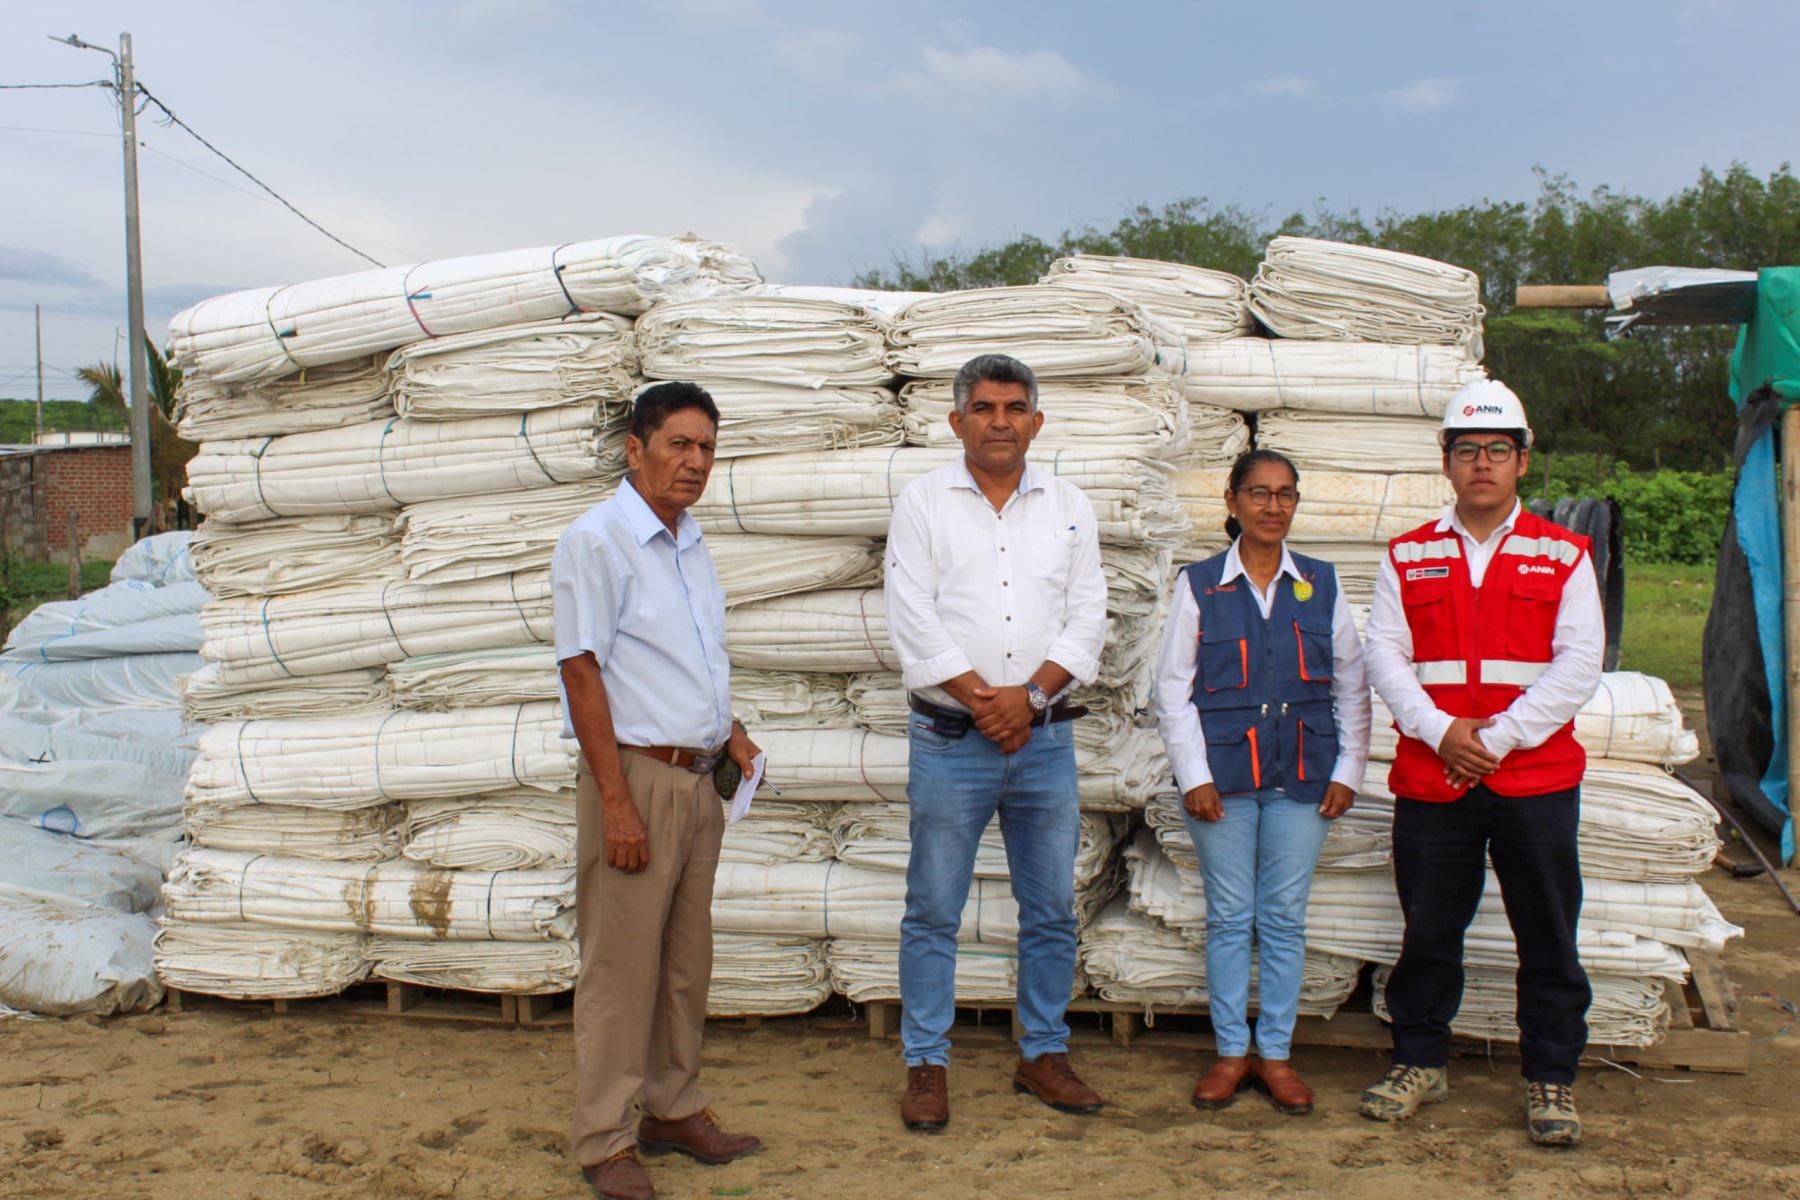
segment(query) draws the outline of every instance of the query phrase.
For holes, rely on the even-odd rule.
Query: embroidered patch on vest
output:
[[[1292,588],[1294,599],[1299,602],[1304,602],[1310,599],[1314,593],[1314,588],[1311,582],[1303,579],[1293,581]]]
[[[1433,567],[1421,567],[1408,569],[1406,573],[1406,580],[1411,581],[1433,578],[1444,578],[1449,576],[1451,569],[1447,566],[1435,566]]]

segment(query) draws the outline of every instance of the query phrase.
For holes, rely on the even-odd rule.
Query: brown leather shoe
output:
[[[1219,1056],[1196,1082],[1192,1096],[1192,1104],[1199,1109],[1221,1109],[1234,1104],[1238,1094],[1246,1085],[1252,1070],[1249,1056]]]
[[[583,1168],[583,1174],[599,1200],[655,1200],[655,1189],[636,1156],[635,1148],[626,1148],[594,1166]]]
[[[907,1085],[901,1107],[902,1120],[907,1128],[923,1132],[938,1133],[944,1129],[949,1119],[949,1106],[946,1068],[938,1065],[921,1065],[908,1068]]]
[[[1251,1078],[1252,1086],[1267,1095],[1277,1110],[1288,1115],[1306,1115],[1313,1111],[1314,1095],[1287,1060],[1258,1059],[1254,1065]]]
[[[721,1129],[715,1112],[709,1108],[678,1121],[668,1121],[646,1115],[641,1118],[638,1131],[638,1148],[648,1155],[660,1155],[675,1151],[708,1165],[722,1165],[762,1149],[762,1143],[754,1136],[728,1133]]]
[[[1066,1053],[1045,1053],[1035,1060],[1019,1060],[1013,1080],[1014,1091],[1033,1094],[1042,1102],[1060,1111],[1076,1114],[1091,1114],[1104,1107],[1103,1100],[1076,1075]]]

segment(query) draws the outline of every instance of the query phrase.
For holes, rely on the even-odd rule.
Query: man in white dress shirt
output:
[[[638,396],[626,445],[630,473],[614,494],[572,522],[559,541],[552,564],[553,620],[565,719],[564,736],[579,739],[577,913],[581,960],[573,1012],[578,1085],[571,1148],[597,1196],[611,1200],[651,1200],[655,1192],[636,1155],[680,1152],[708,1164],[725,1163],[761,1148],[757,1139],[720,1130],[698,1076],[712,958],[711,898],[725,820],[712,769],[726,753],[748,774],[757,749],[731,715],[722,590],[696,521],[686,511],[703,493],[714,459],[719,412],[707,392],[691,384],[665,382]],[[641,1102],[642,1118],[633,1131],[631,1109]]]
[[[998,812],[1019,913],[1017,1009],[1023,1037],[1013,1086],[1063,1111],[1089,1113],[1103,1105],[1068,1064],[1066,1014],[1077,953],[1072,875],[1080,825],[1071,720],[1085,712],[1058,699],[1070,686],[1094,679],[1106,629],[1106,589],[1092,504],[1076,486],[1026,462],[1027,449],[1042,425],[1034,376],[1026,365],[1005,355],[982,355],[966,363],[955,378],[952,428],[965,448],[960,460],[911,482],[896,501],[887,547],[887,620],[912,703],[908,791],[911,844],[900,956],[903,1052],[909,1075],[901,1113],[907,1127],[935,1133],[949,1121],[947,1078],[959,932],[981,834]]]
[[[1541,1145],[1573,1145],[1581,1135],[1571,1087],[1586,1040],[1590,988],[1574,946],[1582,898],[1577,832],[1585,752],[1573,735],[1573,718],[1598,689],[1604,652],[1604,617],[1587,539],[1521,509],[1516,491],[1529,466],[1530,429],[1520,400],[1499,381],[1480,380],[1462,389],[1447,408],[1440,436],[1456,503],[1446,515],[1394,540],[1380,566],[1365,644],[1369,678],[1391,711],[1400,737],[1388,784],[1396,799],[1393,843],[1396,882],[1406,922],[1401,953],[1387,986],[1395,1049],[1392,1070],[1362,1096],[1363,1115],[1393,1122],[1446,1097],[1450,1023],[1461,1005],[1464,933],[1481,903],[1490,857],[1518,949],[1517,1009],[1529,1133]]]

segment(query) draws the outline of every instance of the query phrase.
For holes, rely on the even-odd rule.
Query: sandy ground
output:
[[[1004,1197],[1097,1192],[1120,1198],[1214,1193],[1359,1197],[1626,1195],[1800,1197],[1800,1031],[1771,997],[1800,998],[1800,926],[1766,880],[1733,881],[1715,873],[1705,881],[1726,912],[1750,931],[1726,961],[1742,992],[1742,1023],[1754,1039],[1749,1076],[1590,1068],[1578,1085],[1589,1141],[1577,1151],[1543,1151],[1525,1142],[1515,1061],[1463,1056],[1452,1065],[1453,1099],[1406,1127],[1377,1126],[1354,1114],[1356,1092],[1384,1068],[1376,1051],[1302,1049],[1295,1057],[1321,1095],[1314,1116],[1288,1119],[1250,1095],[1223,1113],[1198,1114],[1186,1100],[1201,1054],[1158,1044],[1154,1030],[1125,1050],[1096,1039],[1077,1046],[1077,1062],[1112,1105],[1098,1117],[1063,1116],[1009,1090],[1010,1049],[1003,1041],[965,1037],[952,1072],[953,1124],[941,1137],[908,1134],[896,1118],[902,1072],[893,1043],[875,1043],[845,1019],[791,1019],[748,1030],[721,1023],[709,1030],[707,1073],[730,1125],[759,1133],[769,1146],[761,1156],[716,1169],[668,1158],[649,1163],[665,1197]],[[564,1152],[573,1060],[568,1030],[471,1027],[351,1015],[343,1004],[321,1003],[281,1017],[264,1008],[221,1006],[116,1019],[0,1022],[0,1195],[17,1198],[90,1196],[97,1188],[150,1200],[201,1197],[582,1197],[585,1188]]]
[[[772,1021],[755,1031],[720,1023],[709,1030],[707,1072],[729,1126],[758,1133],[768,1145],[763,1155],[717,1169],[668,1158],[649,1162],[664,1197],[1011,1197],[1097,1193],[1112,1198],[1215,1194],[1404,1198],[1428,1196],[1800,1196],[1800,1026],[1776,999],[1800,1000],[1800,925],[1767,880],[1732,880],[1715,871],[1702,880],[1728,916],[1749,929],[1725,960],[1742,996],[1741,1024],[1754,1039],[1748,1076],[1589,1068],[1578,1085],[1589,1140],[1576,1151],[1539,1150],[1524,1139],[1516,1060],[1467,1056],[1452,1064],[1453,1099],[1405,1127],[1378,1126],[1355,1115],[1356,1093],[1385,1067],[1381,1053],[1298,1048],[1295,1060],[1320,1093],[1316,1114],[1286,1118],[1252,1095],[1222,1113],[1196,1113],[1186,1097],[1204,1056],[1143,1034],[1129,1050],[1111,1046],[1097,1033],[1076,1047],[1076,1062],[1112,1104],[1098,1117],[1062,1116],[1010,1091],[1011,1047],[991,1037],[963,1037],[952,1073],[953,1124],[937,1138],[905,1132],[895,1113],[903,1074],[894,1042],[875,1043],[845,1017]],[[568,1030],[470,1027],[357,1015],[329,1001],[277,1016],[266,1007],[219,1005],[110,1020],[0,1021],[0,1197],[75,1197],[107,1192],[152,1200],[378,1197],[579,1197],[589,1194],[565,1152],[573,1057]]]

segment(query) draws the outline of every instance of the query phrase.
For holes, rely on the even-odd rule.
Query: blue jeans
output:
[[[958,740],[933,732],[927,720],[915,714],[911,719],[908,787],[911,845],[899,960],[903,1051],[906,1065],[949,1065],[948,1032],[954,1018],[957,935],[970,888],[979,839],[997,810],[1019,913],[1017,1010],[1023,1031],[1020,1053],[1028,1060],[1066,1049],[1069,1030],[1063,1018],[1072,990],[1076,953],[1073,873],[1079,834],[1078,798],[1072,726],[1068,721],[1036,727],[1027,746],[1009,757],[973,727]]]
[[[1243,1056],[1249,1052],[1248,998],[1254,928],[1259,958],[1259,1016],[1256,1026],[1257,1050],[1264,1059],[1288,1059],[1303,973],[1306,910],[1314,867],[1331,822],[1319,814],[1316,804],[1295,800],[1279,787],[1223,797],[1223,816],[1214,824],[1183,816],[1198,853],[1206,900],[1206,958],[1210,1014],[1220,1056]]]

